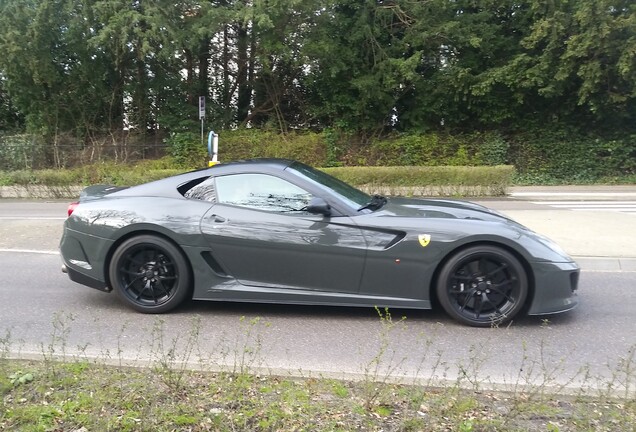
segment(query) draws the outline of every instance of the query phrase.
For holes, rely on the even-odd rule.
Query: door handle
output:
[[[214,223],[223,223],[227,221],[227,219],[221,216],[215,214],[211,216],[213,217],[212,218]]]

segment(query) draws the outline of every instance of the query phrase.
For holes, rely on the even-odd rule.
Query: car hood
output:
[[[506,216],[484,206],[470,202],[457,200],[439,199],[421,199],[399,198],[391,198],[383,208],[373,214],[377,216],[390,216],[395,217],[464,219],[506,222],[514,222]]]

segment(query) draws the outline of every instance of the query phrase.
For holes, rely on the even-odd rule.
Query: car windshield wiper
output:
[[[384,206],[387,202],[387,198],[383,196],[376,194],[372,196],[371,200],[359,208],[358,208],[357,212],[365,209],[370,209],[374,211],[379,209]]]

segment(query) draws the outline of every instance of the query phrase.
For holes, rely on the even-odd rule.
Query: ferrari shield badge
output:
[[[428,234],[419,234],[418,237],[419,242],[422,247],[425,247],[429,245],[431,238],[432,237]]]

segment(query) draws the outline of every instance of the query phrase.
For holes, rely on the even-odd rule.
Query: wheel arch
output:
[[[165,233],[157,230],[153,230],[148,228],[131,231],[125,233],[115,240],[105,255],[103,272],[104,270],[104,277],[107,285],[112,290],[113,288],[111,284],[109,273],[112,257],[119,246],[124,242],[131,238],[144,235],[152,235],[163,239],[169,242],[178,249],[185,259],[190,277],[192,282],[190,289],[191,293],[194,285],[194,274],[190,260],[188,256],[180,245],[172,237]]]
[[[472,242],[464,243],[447,252],[445,256],[439,261],[432,275],[429,290],[429,296],[432,306],[437,309],[440,305],[437,297],[436,288],[441,270],[452,256],[465,249],[477,246],[491,246],[498,247],[510,253],[519,261],[527,275],[528,281],[528,294],[520,313],[525,314],[532,303],[535,293],[535,277],[531,266],[527,259],[517,250],[504,243],[495,241],[485,240],[478,240]]]

